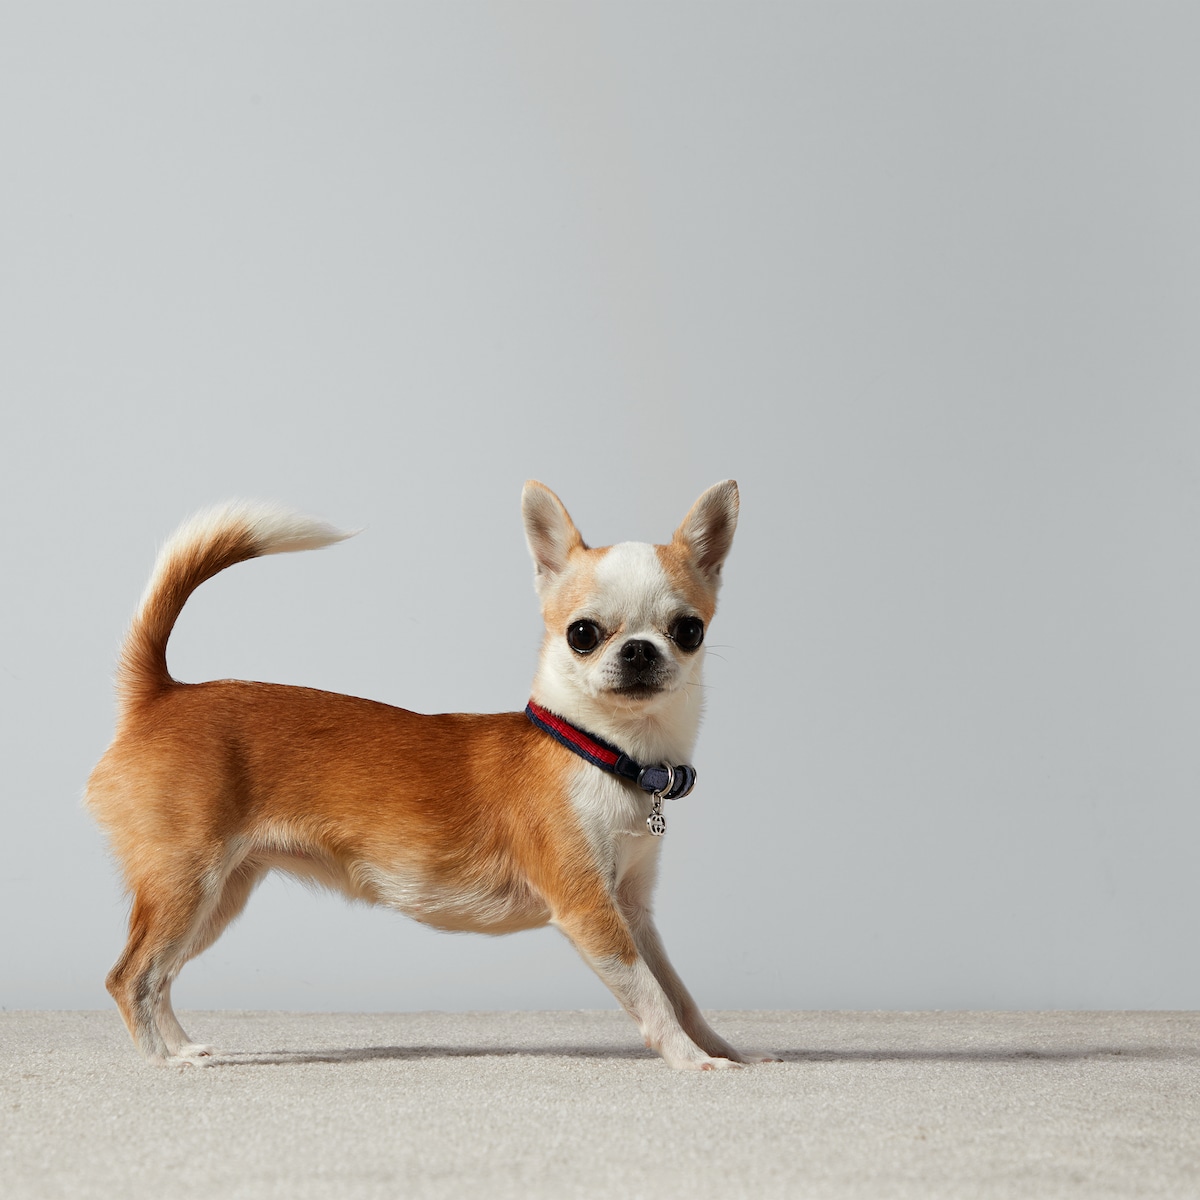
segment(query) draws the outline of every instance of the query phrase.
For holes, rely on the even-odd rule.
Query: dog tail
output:
[[[202,511],[181,525],[162,548],[121,651],[116,679],[118,696],[123,712],[140,705],[175,683],[167,669],[166,646],[173,628],[189,596],[200,585],[231,565],[264,555],[320,548],[352,536],[327,524],[272,504],[234,501]]]

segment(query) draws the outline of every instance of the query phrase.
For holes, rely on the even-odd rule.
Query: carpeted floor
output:
[[[779,1052],[784,1062],[727,1072],[675,1073],[642,1049],[631,1022],[616,1012],[352,1014],[185,1013],[189,1034],[229,1051],[208,1068],[153,1068],[139,1061],[115,1012],[2,1012],[0,1016],[0,1194],[9,1200],[31,1197],[216,1198],[602,1197],[902,1198],[1200,1197],[1200,1013],[722,1013],[713,1022],[737,1044]]]

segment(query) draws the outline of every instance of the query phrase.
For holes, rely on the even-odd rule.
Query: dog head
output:
[[[609,547],[589,549],[556,494],[536,481],[527,482],[521,499],[526,536],[535,565],[535,586],[541,601],[546,630],[533,692],[539,703],[598,734],[626,743],[648,724],[664,727],[671,749],[694,733],[700,707],[698,692],[706,629],[714,614],[722,565],[730,548],[738,514],[738,489],[731,479],[710,487],[694,504],[668,544],[623,543]]]

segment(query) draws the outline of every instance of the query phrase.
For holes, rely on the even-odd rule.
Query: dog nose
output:
[[[620,653],[622,660],[632,666],[639,668],[652,664],[659,658],[659,652],[652,642],[639,639],[631,639],[622,646]]]

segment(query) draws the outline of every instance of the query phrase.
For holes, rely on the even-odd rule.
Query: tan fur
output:
[[[643,864],[623,878],[577,806],[598,787],[627,803],[629,786],[601,774],[531,724],[523,713],[422,715],[365,699],[301,688],[237,681],[184,684],[171,679],[166,666],[166,641],[188,595],[219,570],[259,554],[326,544],[342,535],[311,521],[233,506],[186,525],[165,549],[122,652],[118,677],[119,714],[115,740],[89,777],[86,802],[107,831],[132,899],[128,944],[106,981],[134,1038],[151,1061],[194,1061],[211,1052],[188,1041],[170,1006],[170,985],[184,964],[215,941],[269,870],[282,870],[364,901],[392,905],[438,928],[501,934],[553,922],[563,929],[647,1032],[647,1039],[677,1065],[712,1066],[711,1054],[740,1058],[710,1032],[668,964],[649,922],[648,895],[654,872]],[[548,601],[547,639],[561,635],[560,623],[587,595],[600,551],[588,550],[553,493],[533,495],[534,519],[526,518],[531,544],[544,541],[554,574],[571,576]],[[689,563],[685,546],[659,547],[665,569],[694,608],[710,618],[715,593]],[[708,1053],[694,1044],[709,1037]]]
[[[559,637],[573,615],[583,609],[594,590],[595,572],[600,561],[607,553],[608,547],[592,549],[581,546],[570,553],[566,570],[561,581],[544,596],[543,617],[546,627],[545,642]]]

